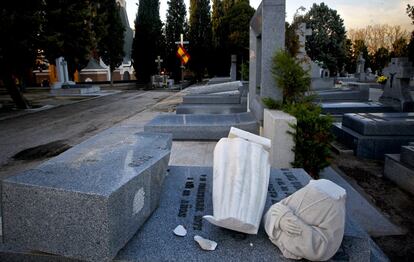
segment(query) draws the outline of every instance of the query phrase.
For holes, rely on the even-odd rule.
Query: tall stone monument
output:
[[[236,81],[237,79],[237,55],[231,55],[231,60],[230,77],[231,81]]]
[[[414,102],[410,93],[410,78],[414,75],[414,70],[412,65],[406,57],[399,58],[392,58],[390,63],[388,67],[384,69],[384,74],[388,79],[382,95],[380,98],[380,102],[384,104],[390,105],[394,107],[398,110],[404,112],[410,112],[414,111]]]
[[[55,60],[56,66],[57,77],[58,81],[54,83],[53,82],[52,88],[54,89],[58,89],[62,87],[64,85],[72,85],[76,84],[74,82],[69,80],[68,68],[67,67],[67,61],[62,57],[60,57]]]
[[[270,97],[276,100],[282,100],[282,94],[273,78],[271,71],[272,65],[272,59],[276,51],[285,47],[285,8],[286,4],[285,0],[263,0],[250,22],[250,53],[249,76],[249,105],[250,111],[254,113],[255,117],[259,120],[263,120],[263,106],[261,100],[266,97]]]

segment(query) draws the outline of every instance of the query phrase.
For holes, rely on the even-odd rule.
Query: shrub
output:
[[[294,116],[297,120],[297,124],[292,127],[296,130],[290,134],[294,137],[295,147],[292,149],[295,154],[295,161],[291,164],[295,167],[303,168],[314,178],[318,178],[319,172],[330,164],[330,152],[329,148],[330,144],[333,140],[333,136],[331,133],[332,117],[321,115],[321,107],[312,103],[312,97],[308,97],[304,94],[308,89],[310,85],[310,79],[309,75],[294,58],[284,51],[277,51],[273,60],[273,74],[278,85],[283,91],[283,104],[270,98],[264,98],[263,103],[266,107],[273,109],[282,110]]]
[[[332,117],[321,115],[321,108],[315,104],[309,103],[298,103],[284,106],[284,111],[294,116],[297,120],[297,124],[294,126],[295,132],[290,134],[293,136],[295,144],[293,151],[295,154],[295,159],[291,166],[304,168],[313,178],[318,178],[319,172],[330,164],[330,144],[333,140],[333,136],[331,133]]]
[[[283,97],[283,104],[286,104],[298,102],[302,100],[305,92],[309,89],[311,79],[310,78],[309,73],[302,68],[299,62],[288,53],[285,51],[281,50],[276,52],[273,58],[273,62],[272,71],[273,75],[278,87],[282,89]]]

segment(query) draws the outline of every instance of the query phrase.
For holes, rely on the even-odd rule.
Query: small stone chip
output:
[[[187,232],[187,231],[182,225],[178,225],[173,231],[175,235],[182,237],[186,236]]]
[[[194,240],[198,243],[203,250],[212,251],[214,251],[216,249],[217,245],[218,244],[214,241],[207,239],[204,238],[200,236],[196,235],[195,237],[194,235]]]

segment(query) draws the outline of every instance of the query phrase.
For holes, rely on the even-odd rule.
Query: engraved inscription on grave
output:
[[[192,225],[194,230],[202,230],[203,221],[203,217],[205,209],[205,197],[207,185],[207,175],[202,173],[199,177],[197,182],[192,176],[187,178],[184,183],[184,188],[181,193],[180,206],[178,212],[178,217],[182,218],[186,218],[189,213],[191,214],[192,207],[194,213]]]

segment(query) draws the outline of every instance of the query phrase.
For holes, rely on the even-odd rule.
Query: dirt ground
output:
[[[388,257],[393,261],[413,261],[414,257],[414,196],[402,190],[389,180],[382,176],[384,163],[382,161],[378,161],[363,159],[359,159],[353,156],[334,155],[333,166],[339,169],[347,176],[346,179],[361,193],[387,216],[392,222],[407,231],[406,235],[396,236],[389,236],[374,238],[374,240]]]

